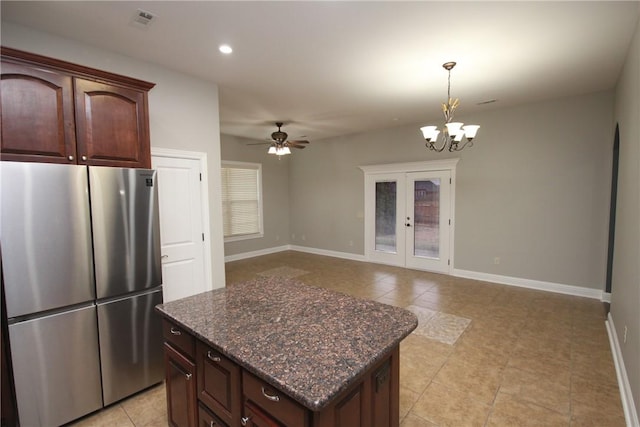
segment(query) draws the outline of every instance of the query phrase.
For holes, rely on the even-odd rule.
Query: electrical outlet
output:
[[[496,265],[500,264],[500,257],[495,257],[494,260],[494,264]]]
[[[627,327],[625,324],[624,329],[623,340],[623,344],[626,344],[627,338]]]

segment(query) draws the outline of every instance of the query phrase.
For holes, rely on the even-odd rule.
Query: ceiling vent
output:
[[[144,29],[148,28],[153,21],[155,21],[156,17],[153,13],[140,9],[138,9],[133,16],[131,20],[131,25],[135,27]]]

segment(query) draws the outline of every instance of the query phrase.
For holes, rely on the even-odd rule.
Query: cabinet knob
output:
[[[262,386],[261,389],[261,391],[264,397],[271,401],[278,402],[280,399],[278,395],[277,394],[273,395],[268,394],[266,391],[264,386]]]
[[[242,416],[241,421],[242,426],[247,426],[247,424],[250,420],[251,417],[243,417]]]
[[[192,378],[192,374],[191,373],[187,373],[186,375],[185,373],[186,380],[190,380]]]
[[[82,161],[87,161],[87,156],[83,155],[84,156],[81,156]]]
[[[219,356],[215,355],[210,351],[208,351],[207,354],[207,358],[215,362],[220,362],[221,358]]]
[[[181,335],[181,331],[178,330],[172,327],[171,326],[170,332],[171,334],[179,336]]]
[[[73,161],[74,159],[75,158],[71,155],[69,155],[68,158],[69,161]]]

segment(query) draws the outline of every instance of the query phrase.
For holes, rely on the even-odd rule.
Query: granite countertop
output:
[[[325,289],[306,285],[296,280],[279,278],[265,278],[253,280],[159,305],[156,310],[169,319],[189,330],[196,336],[246,369],[286,393],[313,411],[320,410],[417,327],[418,321],[413,313],[400,308],[354,297]]]

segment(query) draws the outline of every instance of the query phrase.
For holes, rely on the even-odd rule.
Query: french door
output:
[[[365,234],[366,256],[371,261],[423,270],[446,273],[450,272],[452,197],[452,170],[433,170],[431,171],[380,173],[366,174],[365,191]]]

